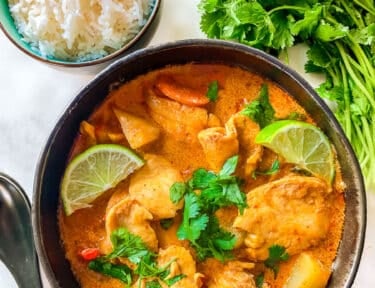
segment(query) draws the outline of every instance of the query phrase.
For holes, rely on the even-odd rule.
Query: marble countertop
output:
[[[19,182],[30,198],[32,194],[34,171],[40,154],[49,134],[65,108],[83,86],[95,76],[91,73],[80,73],[53,68],[28,57],[20,51],[0,32],[0,167],[0,171],[9,175]],[[198,0],[162,0],[161,20],[157,31],[152,40],[150,45],[188,38],[204,38],[199,29],[199,15],[197,10]],[[367,193],[368,207],[368,219],[365,246],[360,267],[353,287],[375,287],[375,275],[373,271],[375,264],[375,231],[370,228],[375,227],[375,191]],[[17,286],[3,264],[0,261],[0,288],[12,288]],[[294,63],[290,64],[298,71],[303,71],[303,64],[304,54],[297,50],[293,55]],[[317,79],[308,79],[313,82]],[[45,287],[50,287],[46,283]]]

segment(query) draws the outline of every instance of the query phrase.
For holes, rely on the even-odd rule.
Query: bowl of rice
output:
[[[0,27],[8,38],[20,49],[31,57],[53,65],[68,67],[80,67],[96,65],[111,61],[146,45],[150,40],[156,28],[158,21],[158,13],[161,0],[0,0]]]

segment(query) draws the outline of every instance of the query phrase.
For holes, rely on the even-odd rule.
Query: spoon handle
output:
[[[37,288],[42,287],[39,272],[39,268],[32,235],[32,230],[30,214],[30,203],[25,193],[19,185],[10,177],[0,172],[0,260],[3,261],[13,275],[17,283],[20,288],[33,287]]]

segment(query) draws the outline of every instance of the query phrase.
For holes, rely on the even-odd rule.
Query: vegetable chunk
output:
[[[122,111],[118,109],[114,109],[114,112],[120,123],[124,134],[129,144],[132,149],[136,149],[154,141],[158,138],[160,133],[160,129],[153,123],[142,118],[126,112]]]
[[[301,253],[298,257],[291,271],[291,275],[290,276],[283,287],[284,288],[322,288],[326,287],[331,271],[325,267],[316,259],[307,253]]]

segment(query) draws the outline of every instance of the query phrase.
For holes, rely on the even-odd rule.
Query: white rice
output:
[[[121,48],[127,42],[132,39],[145,23],[150,13],[152,0],[9,0],[10,10],[15,21],[18,31],[33,48],[40,52],[43,57],[53,57],[64,60],[84,61],[99,58]]]

